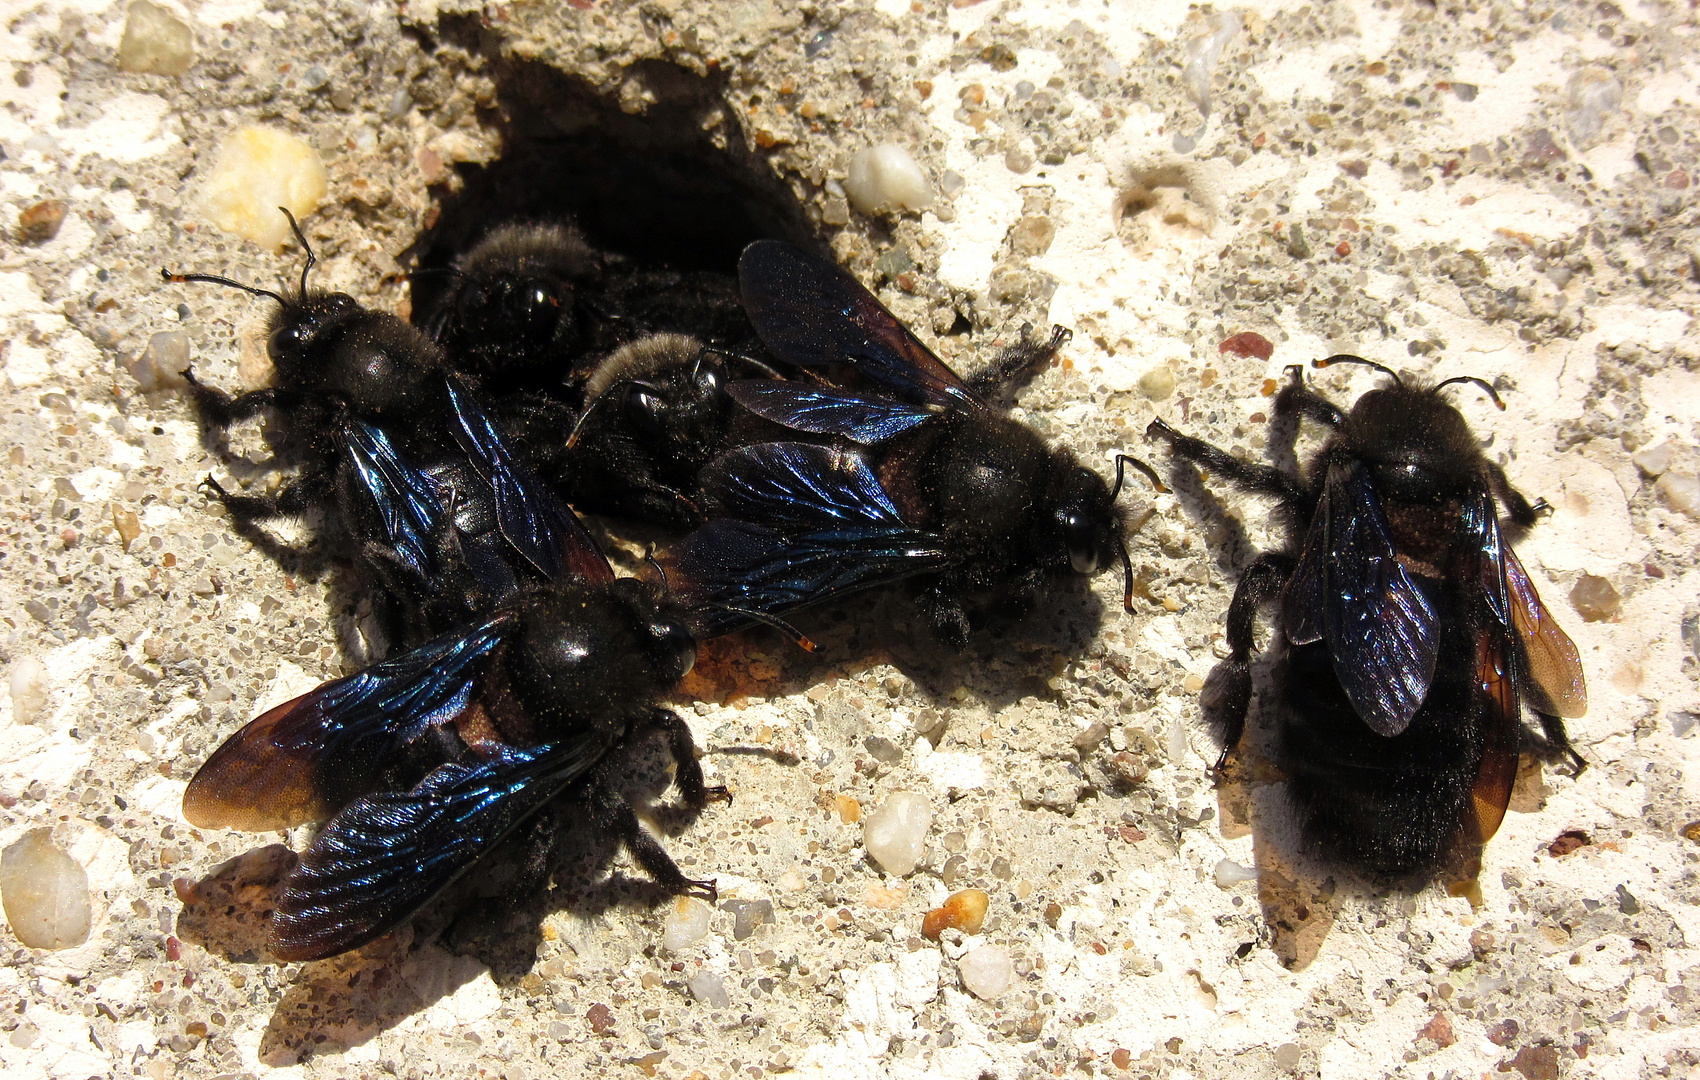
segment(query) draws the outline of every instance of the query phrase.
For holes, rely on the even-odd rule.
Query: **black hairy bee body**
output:
[[[271,709],[226,740],[197,772],[184,795],[184,815],[199,826],[267,830],[325,821],[288,881],[271,923],[270,952],[284,960],[317,959],[358,947],[398,926],[563,796],[589,808],[574,824],[618,839],[652,878],[669,892],[714,894],[714,882],[687,879],[620,794],[625,748],[655,733],[663,736],[674,760],[682,803],[693,813],[727,792],[706,786],[688,727],[676,714],[654,703],[692,667],[697,646],[684,608],[651,582],[617,578],[580,524],[545,493],[515,491],[527,482],[495,438],[470,460],[472,472],[494,492],[490,506],[478,510],[500,532],[509,571],[521,562],[545,565],[544,579],[508,587],[490,586],[471,562],[459,569],[480,588],[445,594],[466,604],[460,625],[414,648]],[[386,473],[407,482],[389,488],[393,553],[397,574],[431,576],[455,570],[424,550],[422,537],[459,544],[460,518],[418,471]]]
[[[200,382],[188,373],[192,398],[205,433],[216,438],[237,423],[271,409],[275,424],[267,433],[276,468],[299,466],[299,473],[273,495],[231,494],[212,485],[241,531],[260,546],[288,559],[301,555],[274,544],[255,524],[266,519],[302,513],[314,506],[335,510],[358,485],[347,476],[342,436],[344,424],[350,418],[386,428],[417,461],[449,453],[456,443],[450,427],[446,356],[435,343],[399,317],[365,308],[348,294],[310,291],[307,278],[317,259],[291,215],[290,221],[307,257],[294,295],[262,289],[216,275],[160,273],[167,282],[210,282],[274,300],[279,306],[269,322],[267,349],[275,370],[272,386],[233,395]]]
[[[752,413],[787,429],[787,440],[738,448],[716,458],[700,475],[699,488],[716,520],[685,541],[673,557],[687,588],[741,608],[773,612],[902,578],[912,578],[923,616],[938,640],[960,648],[970,633],[968,597],[988,594],[1005,609],[1023,610],[1050,577],[1095,574],[1119,556],[1131,582],[1122,518],[1115,505],[1123,456],[1115,490],[1065,448],[1051,447],[1034,431],[988,403],[987,397],[1045,365],[1068,336],[1059,329],[1048,341],[1023,343],[970,381],[957,376],[848,273],[778,241],[759,241],[746,249],[739,266],[745,307],[765,346],[779,359],[834,382],[739,380],[727,392]]]
[[[1481,851],[1507,810],[1520,750],[1529,743],[1584,764],[1567,737],[1562,718],[1582,715],[1587,696],[1578,652],[1543,605],[1509,544],[1537,521],[1538,509],[1512,487],[1501,468],[1486,458],[1463,417],[1440,393],[1449,382],[1481,381],[1455,378],[1431,387],[1408,384],[1373,363],[1394,382],[1365,394],[1345,413],[1303,385],[1298,368],[1275,402],[1276,415],[1300,415],[1328,426],[1331,435],[1300,478],[1269,466],[1251,464],[1154,421],[1147,435],[1167,442],[1172,452],[1251,492],[1272,497],[1291,527],[1289,547],[1257,557],[1240,576],[1226,621],[1229,656],[1213,671],[1205,692],[1205,716],[1223,745],[1220,770],[1239,746],[1252,701],[1253,620],[1260,606],[1276,606],[1272,684],[1262,707],[1271,727],[1273,753],[1308,848],[1360,871],[1400,878],[1444,871],[1456,881],[1473,880]],[[1544,735],[1524,733],[1522,707],[1536,715]],[[1339,355],[1316,365],[1367,360]]]

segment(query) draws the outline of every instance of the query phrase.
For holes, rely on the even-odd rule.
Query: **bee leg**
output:
[[[1303,382],[1302,366],[1292,365],[1287,369],[1291,381],[1275,396],[1274,411],[1276,416],[1283,417],[1295,414],[1330,427],[1339,427],[1345,420],[1345,415],[1340,409],[1312,390]]]
[[[1251,663],[1256,613],[1264,604],[1280,595],[1296,564],[1292,557],[1281,553],[1265,553],[1248,564],[1239,578],[1227,615],[1225,637],[1231,653],[1212,670],[1201,699],[1201,706],[1205,721],[1223,748],[1212,771],[1221,774],[1243,734],[1252,694]]]
[[[228,492],[209,475],[202,483],[231,514],[232,529],[262,552],[295,572],[312,576],[324,567],[325,561],[309,546],[298,547],[283,543],[258,526],[257,522],[302,514],[325,497],[322,478],[314,474],[305,474],[285,485],[274,495],[266,496],[239,495]]]
[[[648,717],[648,725],[666,736],[669,751],[675,760],[676,768],[675,781],[680,790],[684,804],[691,810],[701,810],[711,801],[733,802],[731,794],[725,786],[707,786],[697,753],[697,748],[688,725],[673,711],[666,709],[654,709]]]
[[[1589,765],[1571,742],[1562,718],[1552,715],[1536,712],[1544,738],[1535,748],[1537,753],[1544,758],[1552,759],[1562,755],[1568,757],[1572,765],[1572,777],[1578,777]]]
[[[1504,506],[1513,523],[1523,530],[1530,528],[1539,520],[1540,509],[1546,505],[1543,499],[1537,504],[1532,504],[1510,483],[1503,470],[1498,464],[1489,462],[1488,475],[1494,492]]]
[[[201,383],[189,372],[185,372],[192,398],[204,423],[215,428],[226,428],[242,420],[249,419],[268,407],[290,407],[300,401],[300,394],[277,388],[263,388],[234,396]]]
[[[967,614],[959,597],[940,579],[918,590],[914,599],[919,612],[936,640],[942,645],[954,650],[966,648],[971,629]]]
[[[1054,326],[1050,336],[1043,340],[1028,336],[1031,328],[1023,327],[1023,341],[1004,350],[993,362],[969,377],[966,381],[972,391],[982,397],[990,397],[999,392],[1013,389],[1032,378],[1053,359],[1062,346],[1070,340],[1072,332],[1062,326]]]
[[[621,840],[628,852],[650,877],[670,893],[703,895],[712,901],[718,897],[714,880],[687,879],[660,842],[643,827],[636,814],[612,784],[597,784],[593,810],[606,828]]]
[[[1161,439],[1167,443],[1172,453],[1186,460],[1205,467],[1243,489],[1278,499],[1285,510],[1302,519],[1307,516],[1310,506],[1309,499],[1296,479],[1274,467],[1247,462],[1201,440],[1180,433],[1158,418],[1147,427],[1146,439]]]

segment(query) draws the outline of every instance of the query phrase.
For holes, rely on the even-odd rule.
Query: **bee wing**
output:
[[[1428,694],[1439,649],[1439,618],[1430,599],[1397,559],[1391,533],[1366,469],[1357,462],[1332,467],[1283,606],[1283,630],[1293,643],[1326,640],[1336,674],[1357,713],[1371,729],[1385,736],[1397,735],[1405,729]]]
[[[428,576],[432,535],[440,528],[444,511],[443,494],[433,480],[406,460],[383,430],[349,416],[339,430],[339,436],[365,491],[373,502],[383,526],[387,545],[402,563],[422,579]]]
[[[1505,641],[1499,634],[1484,632],[1478,636],[1476,670],[1482,698],[1481,736],[1483,742],[1481,762],[1471,790],[1470,815],[1464,823],[1464,840],[1480,845],[1492,837],[1497,830],[1507,810],[1516,776],[1519,756],[1519,710],[1516,686]]]
[[[888,439],[930,418],[940,410],[937,406],[919,406],[888,398],[869,397],[827,387],[809,387],[772,380],[743,380],[728,384],[726,390],[731,397],[757,416],[797,430],[828,436],[842,436],[856,442],[871,445]]]
[[[198,827],[268,831],[325,819],[350,800],[372,789],[380,771],[398,749],[434,724],[451,720],[468,706],[475,679],[505,631],[508,616],[497,616],[472,629],[440,637],[406,653],[329,683],[265,712],[226,740],[196,773],[184,793],[183,816]]]
[[[1490,497],[1483,493],[1465,505],[1464,528],[1480,554],[1479,579],[1489,606],[1505,630],[1514,632],[1521,643],[1521,662],[1516,669],[1516,684],[1536,712],[1574,719],[1586,714],[1587,692],[1578,649],[1543,604],[1527,572],[1509,545],[1504,542]]]
[[[859,450],[791,442],[753,444],[723,453],[705,466],[699,476],[699,487],[727,516],[776,527],[814,527],[853,524],[894,527],[906,527],[896,507]]]
[[[773,615],[951,565],[951,559],[934,536],[904,527],[844,527],[791,535],[746,521],[716,520],[696,530],[674,546],[668,555],[668,577],[679,597],[693,610],[693,629],[705,637],[715,636],[758,622],[744,613],[748,611]]]
[[[1587,712],[1587,689],[1578,649],[1542,603],[1526,571],[1510,547],[1505,547],[1504,571],[1508,589],[1512,624],[1523,646],[1528,678],[1520,680],[1520,686],[1535,711],[1565,718],[1579,718]]]
[[[587,731],[570,741],[527,748],[502,748],[490,759],[474,765],[448,764],[438,767],[410,791],[374,793],[345,806],[325,827],[303,855],[272,920],[270,950],[285,961],[318,959],[356,948],[393,929],[446,888],[565,787],[592,767],[609,746],[607,737]]]
[[[777,240],[760,240],[745,248],[738,267],[743,306],[762,341],[778,358],[805,368],[848,362],[863,376],[908,402],[971,410],[985,408],[981,399],[850,274],[839,267]]]
[[[540,573],[552,581],[566,577],[590,584],[610,584],[615,577],[604,555],[574,515],[511,450],[506,439],[472,393],[452,377],[448,381],[455,437],[478,471],[494,490],[497,524],[504,537]]]

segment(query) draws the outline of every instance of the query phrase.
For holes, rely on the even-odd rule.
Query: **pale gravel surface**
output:
[[[0,308],[7,464],[0,480],[2,660],[40,657],[53,687],[46,717],[25,725],[0,701],[0,846],[50,824],[97,890],[91,940],[63,953],[31,951],[0,930],[0,1067],[7,1076],[807,1076],[998,1076],[1694,1076],[1700,968],[1694,756],[1700,638],[1695,521],[1667,507],[1633,456],[1666,440],[1674,473],[1700,467],[1698,32],[1688,4],[1249,3],[1216,71],[1208,124],[1180,85],[1184,43],[1204,25],[1183,3],[747,3],[549,4],[479,5],[213,2],[187,6],[200,51],[185,77],[122,75],[111,66],[124,16],[107,0],[5,1],[0,119]],[[1276,785],[1215,793],[1203,771],[1214,750],[1192,725],[1236,569],[1267,536],[1258,506],[1216,489],[1155,499],[1133,550],[1147,599],[1124,617],[1114,576],[1056,595],[1025,625],[953,662],[910,644],[901,601],[856,604],[807,661],[770,636],[718,646],[680,697],[715,775],[738,795],[668,843],[691,873],[718,876],[726,900],[707,938],[675,956],[659,952],[664,907],[639,883],[596,884],[604,852],[574,849],[546,900],[438,908],[361,954],[315,965],[273,965],[256,953],[257,920],[290,858],[274,837],[193,831],[176,816],[183,783],[213,745],[263,706],[347,669],[363,644],[337,581],[297,582],[235,537],[196,486],[213,469],[184,400],[140,395],[127,364],[160,330],[186,329],[197,369],[224,386],[250,378],[263,310],[241,295],[158,286],[162,263],[272,282],[296,265],[194,225],[189,195],[223,135],[242,123],[276,123],[314,142],[331,172],[332,195],[307,226],[326,259],[321,282],[392,307],[399,294],[379,285],[426,221],[447,164],[500,153],[491,118],[515,68],[504,56],[554,63],[639,115],[707,75],[726,97],[717,139],[784,180],[844,261],[869,282],[913,260],[912,293],[885,283],[880,295],[958,365],[1025,322],[1073,327],[1067,358],[1020,396],[1024,416],[1092,461],[1132,448],[1152,416],[1253,454],[1266,443],[1262,382],[1287,364],[1346,349],[1418,371],[1498,380],[1510,411],[1458,398],[1519,486],[1557,507],[1522,550],[1544,595],[1583,650],[1593,708],[1571,728],[1592,769],[1529,777],[1488,855],[1480,910],[1433,887],[1392,893],[1322,874],[1289,856]],[[905,143],[948,194],[938,211],[874,223],[846,211],[833,184],[856,148],[882,138]],[[961,942],[922,942],[920,916],[948,893],[943,876],[993,895],[983,939],[1014,957],[1015,985],[992,1004],[961,991]],[[843,795],[869,809],[897,789],[927,793],[934,818],[922,867],[896,882],[868,863]],[[1622,84],[1621,105],[1591,134],[1568,115],[1567,81],[1590,63]],[[1584,623],[1566,598],[1582,572],[1607,577],[1625,600],[1617,622]],[[70,204],[56,240],[17,244],[19,212],[50,196]],[[1277,342],[1269,363],[1218,353],[1219,341],[1251,329]],[[1221,859],[1283,869],[1259,884],[1215,885]],[[1319,380],[1340,401],[1372,384],[1366,371]],[[1175,393],[1149,401],[1139,379],[1163,366]],[[124,550],[113,509],[137,512],[142,533]],[[1559,857],[1547,847],[1569,829],[1593,842]],[[1074,740],[1098,722],[1109,734],[1084,752]]]

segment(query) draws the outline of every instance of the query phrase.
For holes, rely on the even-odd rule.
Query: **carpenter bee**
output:
[[[367,564],[384,587],[378,592],[400,606],[402,639],[412,641],[475,621],[527,585],[557,580],[565,571],[562,546],[551,539],[573,533],[569,513],[514,453],[500,429],[475,395],[451,376],[446,387],[457,450],[421,465],[411,461],[383,429],[353,417],[344,417],[339,432],[345,456],[337,502]]]
[[[309,291],[308,276],[317,259],[293,216],[283,209],[306,256],[294,297],[215,275],[160,272],[166,282],[209,282],[275,300],[279,307],[269,326],[268,352],[276,370],[273,386],[233,396],[205,385],[186,372],[204,430],[220,432],[271,407],[284,428],[276,438],[268,434],[281,463],[299,463],[301,474],[273,496],[236,495],[210,484],[242,530],[262,544],[268,543],[253,527],[258,520],[301,513],[314,505],[334,505],[338,465],[346,461],[339,440],[344,416],[385,427],[402,439],[406,450],[417,459],[436,457],[452,448],[444,354],[434,343],[402,319],[365,308],[347,294]]]
[[[1578,651],[1545,607],[1510,544],[1535,523],[1545,503],[1530,504],[1484,454],[1464,418],[1442,395],[1448,385],[1472,382],[1504,408],[1492,386],[1472,376],[1448,379],[1431,386],[1407,383],[1387,367],[1340,354],[1314,364],[1364,363],[1392,381],[1359,397],[1348,414],[1306,387],[1297,366],[1275,402],[1276,415],[1307,417],[1331,429],[1302,480],[1274,467],[1248,463],[1154,420],[1147,435],[1167,442],[1172,452],[1251,492],[1273,498],[1290,525],[1290,547],[1256,557],[1241,574],[1226,618],[1229,654],[1207,683],[1204,713],[1222,742],[1221,770],[1241,739],[1252,695],[1253,622],[1259,607],[1276,602],[1274,688],[1265,706],[1272,718],[1274,763],[1282,773],[1307,845],[1348,866],[1391,877],[1445,872],[1460,892],[1475,880],[1481,850],[1506,813],[1522,744],[1569,756],[1578,772],[1586,765],[1569,740],[1562,719],[1584,714],[1587,696]],[[1544,737],[1523,730],[1522,703],[1538,717]]]
[[[777,379],[779,372],[759,359],[709,346],[688,335],[664,333],[646,336],[612,353],[593,369],[582,385],[584,405],[566,441],[538,467],[579,509],[635,519],[680,531],[701,524],[704,517],[695,496],[697,475],[705,464],[727,448],[784,434],[784,429],[763,420],[739,406],[727,392],[733,365]]]
[[[1059,328],[1046,343],[1019,346],[970,380],[961,379],[844,270],[779,241],[757,241],[745,249],[739,265],[744,308],[771,354],[804,369],[828,369],[848,387],[765,380],[730,382],[726,393],[760,418],[835,445],[793,441],[761,444],[730,450],[704,468],[698,489],[720,518],[686,539],[672,555],[683,588],[695,595],[769,613],[901,578],[916,578],[922,615],[940,641],[961,648],[971,631],[964,595],[991,595],[1013,609],[1024,609],[1045,579],[1066,574],[1092,575],[1119,557],[1127,574],[1125,602],[1131,610],[1132,573],[1116,502],[1125,465],[1146,466],[1119,455],[1115,490],[1066,450],[1047,446],[1037,433],[988,404],[987,396],[1045,364],[1069,335]]]
[[[589,295],[602,279],[607,258],[588,244],[576,228],[564,223],[506,223],[496,226],[445,270],[417,270],[410,278],[447,275],[453,283],[425,315],[425,330],[469,371],[499,387],[535,386],[560,383],[569,363],[592,335]]]
[[[359,947],[402,923],[559,796],[572,791],[589,802],[591,825],[615,835],[650,876],[671,892],[716,895],[713,881],[687,879],[619,794],[620,749],[654,732],[663,735],[676,763],[682,802],[693,811],[728,793],[706,785],[689,730],[677,715],[652,703],[692,667],[696,648],[683,608],[650,582],[617,578],[577,519],[545,495],[518,501],[499,444],[484,442],[472,468],[494,491],[492,515],[504,541],[528,560],[554,561],[555,577],[494,596],[495,605],[461,628],[267,711],[218,747],[184,793],[184,815],[198,826],[264,831],[329,819],[302,857],[272,918],[270,950],[281,960],[312,960]],[[434,492],[404,487],[397,518],[418,517],[395,534],[412,537],[396,545],[429,562],[423,536],[444,531]]]

